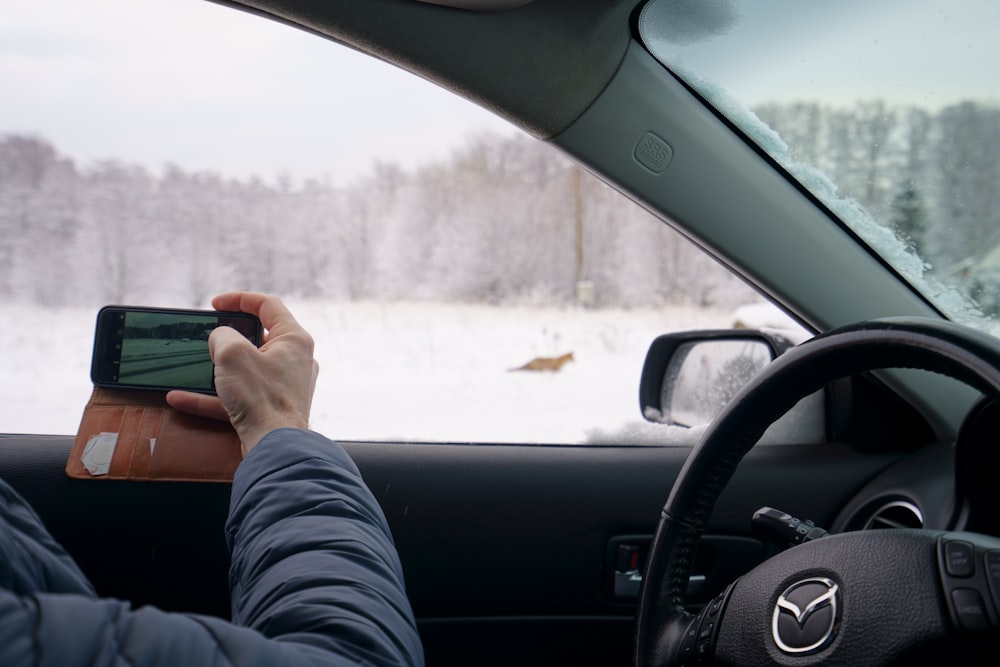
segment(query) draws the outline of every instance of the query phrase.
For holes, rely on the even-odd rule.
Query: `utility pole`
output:
[[[577,303],[580,307],[588,308],[594,306],[594,290],[592,282],[585,279],[584,272],[583,206],[581,189],[582,171],[578,164],[573,164],[571,170],[574,223],[575,269],[575,287]]]

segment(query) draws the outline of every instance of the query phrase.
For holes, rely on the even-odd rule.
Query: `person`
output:
[[[423,665],[423,654],[412,610],[405,593],[402,570],[385,517],[344,448],[307,428],[318,368],[311,338],[276,296],[238,291],[215,297],[213,308],[257,314],[267,332],[259,350],[233,329],[221,327],[210,334],[209,347],[216,369],[217,397],[177,391],[167,393],[167,402],[176,410],[232,421],[245,455],[235,474],[225,534],[230,550],[231,622],[209,616],[169,613],[150,607],[134,609],[125,601],[98,598],[81,570],[47,532],[32,509],[8,485],[0,483],[0,665],[182,665]]]

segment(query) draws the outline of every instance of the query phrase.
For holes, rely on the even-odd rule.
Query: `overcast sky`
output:
[[[0,0],[0,133],[37,133],[83,166],[107,157],[136,162],[156,171],[169,161],[190,171],[210,170],[241,178],[254,173],[268,180],[285,171],[296,178],[327,177],[343,182],[368,172],[376,159],[411,166],[445,157],[473,136],[484,132],[515,133],[514,127],[471,104],[405,72],[303,32],[203,0]],[[693,69],[725,86],[748,105],[813,98],[849,107],[859,99],[877,97],[932,109],[977,96],[996,103],[996,65],[1000,56],[993,31],[1000,9],[994,0],[961,0],[945,4],[931,0],[903,0],[872,6],[868,0],[815,3],[792,0],[740,3],[730,0],[705,5],[686,0],[662,0],[668,61]],[[681,26],[683,39],[671,44],[670,25]],[[901,69],[897,55],[901,47],[911,53]],[[693,13],[679,24],[678,11]]]
[[[814,100],[847,107],[860,100],[880,98],[892,104],[919,106],[933,112],[946,105],[969,99],[997,103],[997,64],[1000,60],[1000,42],[996,35],[1000,6],[995,0],[843,0],[816,3],[808,0],[717,0],[703,3],[690,0],[661,0],[648,10],[643,36],[656,41],[654,52],[672,65],[679,65],[727,88],[731,94],[750,106],[768,102]]]
[[[341,182],[367,172],[376,159],[410,166],[444,157],[471,137],[484,132],[516,133],[509,123],[419,78],[335,44],[276,23],[200,0],[2,0],[0,14],[0,133],[26,133],[42,136],[82,166],[107,157],[140,163],[157,172],[168,161],[189,170],[214,170],[236,178],[256,174],[269,180],[282,171],[297,178],[330,176]]]

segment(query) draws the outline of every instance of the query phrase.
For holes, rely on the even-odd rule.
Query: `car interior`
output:
[[[981,296],[997,284],[969,269],[938,275],[946,255],[918,257],[899,230],[857,213],[864,208],[800,162],[799,144],[742,109],[738,98],[767,64],[805,49],[803,30],[766,14],[780,38],[760,28],[761,50],[721,41],[756,26],[754,3],[668,0],[221,0],[214,5],[369,56],[469,100],[556,151],[662,224],[705,252],[788,317],[792,327],[698,327],[641,339],[645,355],[627,399],[646,428],[683,432],[688,442],[642,440],[626,431],[589,442],[419,440],[349,438],[344,444],[389,519],[429,666],[464,665],[899,664],[920,658],[986,664],[1000,621],[1000,533],[992,507],[1000,385],[1000,349],[994,313]],[[229,505],[229,483],[83,478],[66,475],[77,433],[0,433],[0,477],[23,494],[103,595],[180,612],[229,617],[228,555],[222,529]],[[887,26],[890,12],[851,2],[807,17],[816,33],[877,13]],[[976,3],[926,3],[928,15],[965,11],[994,28],[1000,16]],[[975,84],[993,131],[999,131],[996,75]],[[712,78],[715,59],[734,69],[734,85]],[[978,242],[983,254],[995,240],[995,215]],[[903,62],[888,33],[881,58]],[[297,121],[289,116],[272,128],[278,135]],[[392,400],[390,377],[375,402]],[[84,405],[64,405],[74,420]],[[965,220],[935,222],[948,231]],[[566,367],[582,373],[580,356]]]

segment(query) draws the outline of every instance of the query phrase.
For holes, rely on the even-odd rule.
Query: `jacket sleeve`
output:
[[[351,459],[340,446],[313,432],[281,429],[267,436],[247,457],[236,476],[226,534],[233,556],[230,577],[234,621],[268,636],[312,646],[347,657],[352,664],[422,665],[422,650],[404,587],[402,570],[384,515]]]
[[[77,593],[90,596],[94,595],[93,587],[73,560],[51,536],[35,512],[16,491],[5,483],[0,482],[0,590],[19,595],[28,595],[39,592]]]
[[[401,568],[384,515],[343,448],[315,433],[282,428],[265,437],[237,469],[226,532],[232,554],[230,577],[234,622],[203,616],[168,613],[149,607],[133,610],[127,602],[95,598],[86,583],[40,592],[0,588],[0,664],[75,665],[333,665],[423,665],[423,655],[410,606],[405,595]],[[71,580],[79,570],[70,564]],[[64,559],[55,543],[47,543]]]

